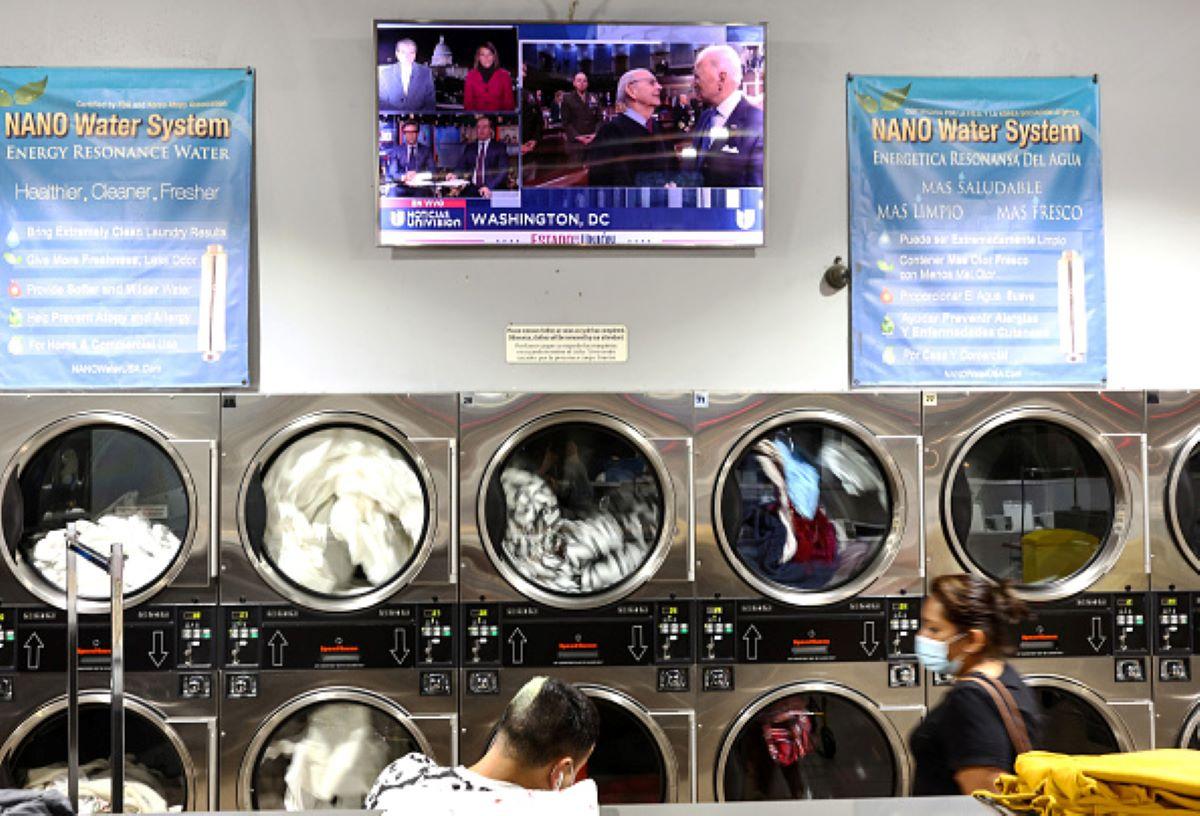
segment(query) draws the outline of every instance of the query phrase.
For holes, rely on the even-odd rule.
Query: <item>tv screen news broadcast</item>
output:
[[[386,246],[538,245],[543,246],[762,246],[764,239],[765,25],[478,23],[375,22],[377,73],[377,126],[378,244]]]

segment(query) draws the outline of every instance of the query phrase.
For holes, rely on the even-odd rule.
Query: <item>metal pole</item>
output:
[[[66,547],[66,601],[67,623],[67,671],[68,679],[67,702],[68,746],[68,798],[73,812],[79,813],[79,713],[78,652],[78,619],[77,602],[78,594],[77,571],[77,557],[74,547],[78,542],[78,533],[74,522],[69,522],[67,526]]]
[[[112,814],[124,813],[124,758],[125,748],[124,715],[123,624],[123,545],[118,541],[113,543],[110,562],[112,647],[111,654],[111,775],[112,781],[111,794]]]

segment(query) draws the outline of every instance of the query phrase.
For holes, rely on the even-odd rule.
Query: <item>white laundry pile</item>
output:
[[[262,482],[267,505],[267,519],[264,538],[268,555],[287,577],[310,590],[330,594],[348,594],[384,584],[396,576],[408,562],[424,530],[426,504],[423,489],[411,465],[385,441],[369,432],[338,428],[311,433],[288,446],[266,472]]]
[[[159,774],[127,757],[125,765],[124,813],[160,813],[182,811],[182,804],[168,805],[165,792],[166,786]],[[107,759],[99,759],[80,766],[79,811],[80,815],[112,812],[111,793],[112,789],[110,764]],[[66,795],[68,788],[68,773],[66,764],[56,764],[31,770],[27,776],[24,787],[28,790],[54,789]]]
[[[546,481],[536,474],[517,468],[509,468],[500,475],[508,512],[503,548],[509,561],[524,577],[544,588],[566,593],[592,593],[611,587],[638,569],[654,547],[660,527],[659,508],[637,496],[630,486],[618,488],[601,499],[597,511],[586,517],[574,519],[564,518],[557,497]]]
[[[118,541],[122,543],[125,560],[123,579],[126,593],[135,593],[152,583],[169,567],[180,551],[181,541],[166,525],[152,524],[141,515],[102,515],[96,522],[81,520],[75,522],[81,543],[107,557],[111,555],[112,545]],[[29,555],[32,566],[52,584],[65,592],[66,582],[66,528],[49,532],[34,545]],[[81,596],[106,599],[110,594],[110,578],[104,570],[83,558],[77,558],[78,591]]]
[[[284,777],[284,807],[290,811],[325,809],[331,808],[361,810],[366,796],[380,773],[395,756],[389,756],[386,741],[372,723],[372,710],[360,703],[333,703],[317,706],[309,715],[303,736],[296,742],[281,739],[272,742],[263,755],[263,762],[290,755],[291,759]]]

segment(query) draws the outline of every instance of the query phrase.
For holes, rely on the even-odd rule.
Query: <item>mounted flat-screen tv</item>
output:
[[[474,245],[569,246],[752,247],[764,244],[766,25],[696,24],[491,23],[376,21],[377,242],[384,246],[465,246]]]

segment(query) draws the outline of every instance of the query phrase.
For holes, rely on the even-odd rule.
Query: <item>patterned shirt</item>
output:
[[[394,801],[410,790],[419,789],[423,791],[491,791],[521,787],[511,783],[490,779],[472,771],[463,766],[447,767],[439,765],[426,755],[414,752],[406,755],[388,765],[380,774],[364,802],[365,810],[390,810]]]

